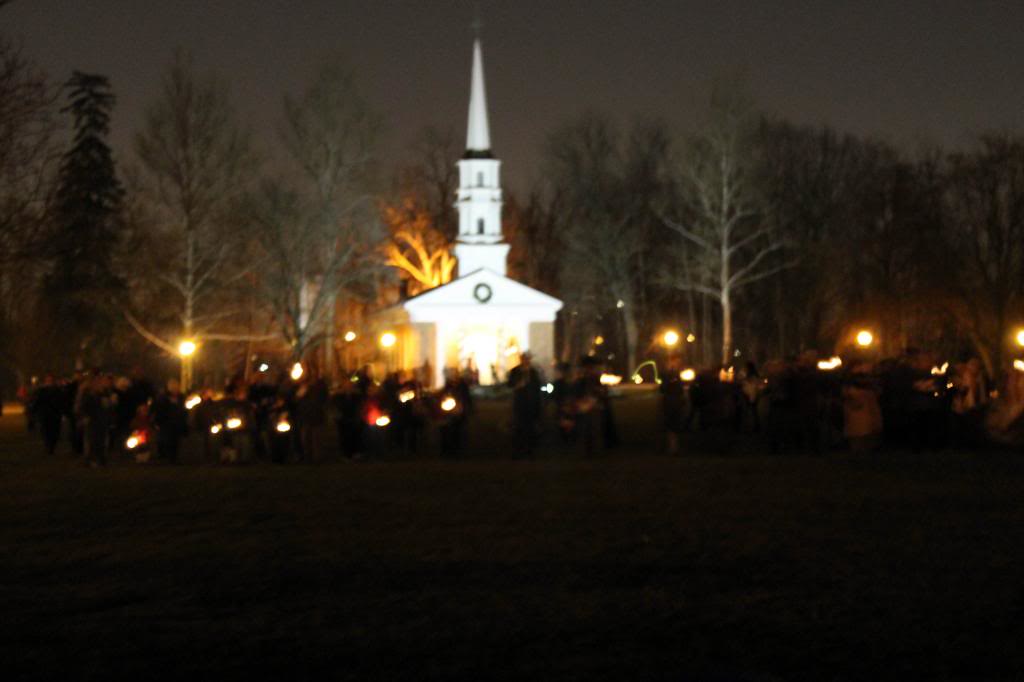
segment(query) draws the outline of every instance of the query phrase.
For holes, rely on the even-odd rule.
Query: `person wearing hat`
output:
[[[537,443],[537,426],[541,413],[541,381],[539,373],[532,365],[532,357],[530,351],[522,352],[520,363],[509,372],[508,383],[513,392],[512,411],[514,445],[517,457],[532,457]]]

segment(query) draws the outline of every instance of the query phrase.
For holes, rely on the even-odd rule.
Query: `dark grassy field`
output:
[[[308,466],[118,466],[89,470],[62,456],[47,462],[11,415],[0,421],[0,649],[5,679],[95,678],[256,679],[672,679],[727,680],[1024,679],[1024,459],[1007,454],[876,455],[869,458],[762,456],[749,446],[729,455],[689,454],[676,458],[655,455],[651,399],[634,398],[619,405],[626,446],[619,454],[590,461],[552,450],[530,463],[502,458],[500,406],[488,406],[472,442],[478,453],[467,462],[440,462],[433,458]]]

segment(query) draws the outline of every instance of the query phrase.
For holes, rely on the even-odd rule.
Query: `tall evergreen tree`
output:
[[[52,264],[44,285],[44,294],[63,338],[83,346],[87,345],[105,316],[104,303],[121,286],[113,266],[120,231],[119,227],[124,191],[117,177],[112,152],[108,143],[110,115],[115,100],[106,77],[76,71],[65,85],[68,92],[68,104],[62,111],[72,116],[74,135],[71,146],[62,158],[59,175],[52,240]]]

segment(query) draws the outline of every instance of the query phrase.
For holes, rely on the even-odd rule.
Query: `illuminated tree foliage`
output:
[[[449,282],[453,277],[457,262],[447,241],[441,231],[435,228],[430,214],[408,197],[398,206],[384,206],[382,212],[384,222],[390,233],[390,240],[384,247],[388,265],[399,269],[401,277],[405,280],[408,294],[415,295]]]

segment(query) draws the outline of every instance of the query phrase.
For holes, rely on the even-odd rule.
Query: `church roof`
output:
[[[513,308],[519,310],[534,309],[540,317],[553,316],[563,305],[560,300],[533,288],[487,269],[481,268],[439,287],[433,288],[406,301],[403,305],[410,313],[430,309],[456,307],[488,311]]]
[[[467,146],[466,158],[491,158],[490,150],[491,146],[490,140],[483,67],[482,52],[480,40],[476,38],[474,45],[472,70],[467,133]]]

